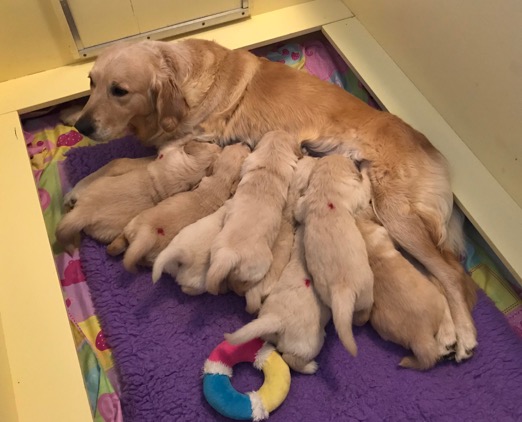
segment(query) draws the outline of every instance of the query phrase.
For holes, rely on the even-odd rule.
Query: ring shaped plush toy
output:
[[[211,353],[204,366],[203,390],[205,397],[211,406],[218,412],[227,417],[238,420],[251,420],[258,421],[268,418],[268,414],[279,406],[285,399],[289,391],[291,379],[289,367],[275,350],[273,346],[257,338],[246,343],[234,346],[225,341],[218,345]],[[245,394],[239,392],[231,385],[232,370],[233,366],[241,362],[252,362],[255,368],[264,371],[265,381],[259,390]]]

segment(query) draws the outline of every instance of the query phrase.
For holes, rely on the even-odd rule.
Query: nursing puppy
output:
[[[152,274],[153,282],[157,282],[163,272],[169,273],[181,287],[182,292],[191,295],[198,295],[206,292],[206,276],[210,263],[210,246],[215,238],[222,229],[226,212],[226,203],[215,212],[182,229],[179,233],[159,255],[154,262]]]
[[[296,209],[296,220],[304,225],[304,241],[307,264],[320,297],[332,310],[334,324],[343,345],[354,357],[357,353],[357,348],[352,331],[352,319],[356,325],[361,325],[368,321],[373,303],[373,274],[370,268],[364,241],[355,223],[354,215],[369,204],[371,195],[366,163],[362,164],[360,173],[351,159],[333,155],[319,159],[311,173],[309,185],[303,197],[299,199]]]
[[[314,374],[317,369],[317,364],[314,359],[319,353],[324,343],[325,333],[324,329],[331,316],[329,308],[322,303],[317,294],[310,275],[307,271],[303,240],[304,230],[302,226],[297,229],[289,263],[285,267],[280,279],[263,303],[257,319],[231,334],[225,334],[225,339],[232,344],[244,343],[254,338],[259,337],[274,344],[290,367],[296,371],[307,374]]]
[[[271,291],[280,278],[285,267],[289,262],[294,240],[295,225],[294,222],[294,210],[298,199],[304,192],[308,184],[308,179],[317,159],[307,156],[299,160],[289,188],[287,202],[283,210],[283,214],[279,233],[275,241],[272,251],[273,258],[272,263],[267,273],[262,280],[247,291],[245,295],[247,305],[245,310],[250,313],[254,313],[258,312],[264,299],[268,296]]]
[[[125,268],[130,271],[135,271],[138,261],[151,266],[157,256],[183,228],[218,210],[235,191],[238,182],[240,170],[244,159],[249,153],[250,149],[246,145],[236,144],[225,147],[213,164],[213,171],[211,175],[203,178],[197,188],[189,192],[183,192],[164,200],[154,207],[144,211],[131,220],[124,229],[122,234],[108,247],[108,252],[113,255],[123,252],[128,244],[123,261]]]
[[[289,185],[301,153],[297,139],[282,131],[274,131],[266,134],[246,160],[241,170],[241,179],[234,197],[227,204],[227,212],[223,228],[211,246],[211,262],[207,277],[207,292],[217,294],[223,281],[228,277],[234,285],[244,285],[246,290],[265,276],[272,262],[272,249],[280,228],[283,208],[286,203]]]
[[[142,211],[177,193],[189,190],[199,183],[210,170],[220,148],[213,144],[191,141],[185,143],[177,143],[165,146],[155,160],[150,157],[133,160],[132,170],[113,176],[105,176],[97,178],[76,191],[74,206],[71,211],[64,215],[57,228],[56,235],[58,241],[68,249],[73,246],[74,240],[81,230],[102,243],[111,243],[132,219]],[[122,172],[124,166],[119,166]]]
[[[357,224],[365,240],[371,269],[374,275],[374,303],[370,318],[371,324],[383,339],[391,341],[413,351],[414,356],[404,357],[400,362],[399,366],[421,370],[431,369],[441,357],[448,354],[456,341],[455,329],[449,310],[448,303],[439,288],[409,262],[395,247],[385,228],[375,221],[373,212],[370,208],[357,218]]]

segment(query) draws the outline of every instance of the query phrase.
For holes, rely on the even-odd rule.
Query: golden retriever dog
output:
[[[210,247],[214,239],[222,229],[226,212],[226,203],[215,212],[182,229],[179,233],[159,255],[154,262],[152,274],[153,282],[157,282],[163,272],[169,273],[181,287],[182,292],[191,295],[198,295],[206,292],[206,277],[210,263]]]
[[[130,271],[135,271],[138,262],[151,266],[157,256],[183,228],[216,211],[234,194],[239,178],[242,163],[250,151],[249,147],[243,144],[236,144],[225,147],[214,162],[212,174],[203,178],[197,188],[189,192],[183,192],[166,199],[155,206],[142,212],[132,219],[125,227],[122,234],[108,246],[108,252],[113,255],[121,253],[129,245],[125,253],[123,261],[125,268]]]
[[[473,302],[466,287],[465,273],[459,262],[453,239],[462,235],[462,228],[450,229],[453,201],[447,162],[425,136],[392,114],[374,109],[339,87],[279,63],[267,61],[243,50],[229,50],[211,41],[188,39],[172,43],[153,41],[111,46],[98,57],[90,73],[91,95],[76,124],[77,130],[97,140],[111,140],[131,130],[147,145],[161,146],[173,137],[181,137],[188,134],[225,144],[234,139],[248,140],[255,145],[267,131],[282,129],[298,138],[309,150],[323,154],[340,153],[369,160],[375,210],[380,220],[394,240],[421,263],[442,283],[456,327],[461,358],[470,357],[476,345],[476,333],[468,304]]]
[[[371,196],[367,165],[363,163],[360,173],[351,159],[338,155],[333,155],[320,158],[312,171],[308,187],[296,206],[295,217],[297,221],[304,225],[304,241],[307,266],[313,278],[321,300],[332,309],[333,321],[338,334],[344,346],[355,357],[357,353],[357,348],[352,331],[352,321],[357,325],[362,325],[368,321],[373,303],[373,274],[370,268],[364,240],[355,223],[355,214],[369,205]]]
[[[117,167],[121,173],[129,162],[123,158],[119,165],[111,164],[105,167],[104,176],[89,180],[83,179],[77,186],[72,210],[65,214],[57,228],[56,237],[68,250],[81,230],[101,242],[110,243],[121,233],[126,224],[142,211],[177,193],[189,190],[196,186],[210,169],[220,149],[217,145],[195,141],[190,141],[184,144],[180,143],[169,144],[163,147],[155,160],[149,157],[142,159],[136,159],[129,166],[129,171],[114,175],[110,175]]]
[[[228,278],[235,292],[242,295],[253,285],[261,280],[269,270],[273,257],[271,251],[280,229],[283,209],[287,201],[288,191],[298,160],[302,155],[297,139],[285,132],[275,131],[265,134],[254,150],[244,162],[241,172],[241,179],[234,197],[227,204],[227,212],[223,228],[214,241],[211,247],[211,262],[207,276],[207,292],[217,294],[223,281]]]
[[[314,359],[319,353],[324,343],[325,333],[325,327],[331,317],[330,309],[322,303],[317,294],[311,277],[307,270],[306,265],[303,239],[304,229],[301,225],[296,232],[290,260],[285,267],[281,277],[262,305],[258,318],[231,334],[225,334],[226,340],[232,344],[238,344],[246,342],[254,338],[259,337],[274,344],[290,367],[296,371],[307,374],[312,374],[316,372],[318,366]]]
[[[283,210],[283,214],[279,233],[275,241],[272,251],[273,258],[272,263],[267,273],[262,280],[247,291],[245,295],[247,305],[246,311],[253,314],[258,312],[263,301],[269,294],[279,279],[285,267],[289,262],[294,240],[295,225],[294,222],[294,210],[298,199],[304,192],[308,184],[308,180],[312,169],[315,165],[316,159],[306,156],[298,161],[289,189],[287,202]]]
[[[373,213],[370,207],[370,212],[366,212],[357,218],[357,224],[365,240],[371,269],[374,274],[374,303],[370,318],[371,324],[383,339],[395,342],[413,351],[414,356],[404,357],[400,362],[400,366],[420,370],[426,370],[432,368],[438,360],[449,353],[456,342],[456,336],[447,301],[439,289],[424,275],[411,264],[395,247],[385,228],[370,218]]]

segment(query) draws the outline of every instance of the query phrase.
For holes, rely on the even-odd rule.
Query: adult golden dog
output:
[[[97,59],[91,72],[91,95],[76,124],[79,131],[97,140],[110,140],[132,130],[146,145],[160,146],[171,139],[189,134],[224,144],[237,139],[255,144],[267,131],[284,130],[294,135],[310,150],[325,154],[338,153],[371,162],[370,174],[374,207],[380,220],[395,241],[425,266],[443,284],[458,334],[457,361],[470,357],[476,345],[476,333],[468,303],[473,303],[473,293],[468,293],[463,270],[459,264],[454,239],[461,236],[460,230],[449,230],[453,202],[446,160],[424,136],[397,117],[386,112],[377,111],[339,87],[281,64],[261,59],[246,51],[232,51],[210,41],[191,39],[172,43],[150,41],[132,44],[120,44],[109,48]]]

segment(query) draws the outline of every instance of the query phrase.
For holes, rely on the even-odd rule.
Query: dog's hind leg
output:
[[[455,326],[457,337],[457,351],[456,360],[459,361],[471,357],[477,344],[476,337],[476,331],[470,310],[467,304],[469,300],[467,296],[468,283],[467,276],[452,253],[448,252],[442,253],[435,245],[432,237],[420,217],[410,205],[407,198],[389,194],[387,195],[376,195],[377,200],[375,204],[378,216],[393,239],[403,248],[416,259],[441,282],[444,290]]]
[[[296,355],[288,353],[283,353],[282,356],[283,360],[295,371],[305,374],[314,374],[318,368],[318,363],[314,360],[307,360],[300,357]]]
[[[457,344],[457,339],[455,331],[455,327],[452,319],[446,299],[444,298],[445,303],[445,307],[443,317],[438,331],[436,335],[436,339],[439,345],[439,353],[441,357],[447,356],[455,353],[455,349]]]

